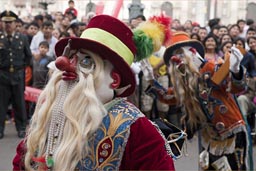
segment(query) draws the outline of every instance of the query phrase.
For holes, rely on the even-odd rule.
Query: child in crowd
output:
[[[49,70],[47,66],[52,60],[52,58],[46,55],[49,50],[49,43],[46,41],[42,41],[39,45],[39,56],[41,56],[37,59],[33,59],[33,82],[32,86],[36,88],[43,89],[46,84],[48,79],[47,80],[48,76],[47,75]]]
[[[39,58],[34,58],[32,59],[33,67],[33,80],[32,87],[40,89],[43,89],[45,86],[48,80],[48,75],[49,69],[47,66],[53,59],[50,57],[46,55],[49,50],[49,43],[46,41],[42,41],[39,45]],[[33,114],[35,109],[36,103],[32,102],[30,104],[29,110],[29,114],[28,118],[30,119],[31,118]]]

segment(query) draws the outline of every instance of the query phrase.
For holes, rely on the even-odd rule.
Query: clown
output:
[[[135,86],[135,79],[134,74],[129,66],[133,61],[136,49],[133,39],[133,33],[125,24],[114,18],[106,15],[99,15],[92,19],[83,33],[80,38],[68,38],[60,40],[56,45],[55,50],[57,57],[55,64],[58,70],[53,73],[49,82],[42,93],[37,104],[26,139],[18,146],[16,155],[13,161],[15,171],[24,169],[28,170],[120,170],[174,170],[173,160],[167,151],[166,142],[161,134],[145,116],[132,104],[126,101],[124,97],[126,97],[133,93]]]
[[[187,34],[183,32],[175,32],[172,38],[171,45],[166,50],[164,54],[164,62],[169,67],[169,71],[173,87],[166,89],[162,88],[154,79],[152,69],[145,60],[142,63],[144,73],[151,82],[151,86],[146,90],[149,94],[157,96],[161,101],[167,104],[176,105],[183,107],[185,116],[182,122],[190,138],[192,138],[194,133],[200,129],[202,137],[201,144],[203,148],[200,158],[200,164],[203,170],[250,170],[252,168],[252,163],[247,131],[246,125],[235,99],[234,94],[245,89],[244,70],[240,63],[242,59],[242,54],[236,47],[232,47],[230,54],[226,54],[226,62],[221,65],[216,65],[203,59],[204,53],[204,49],[201,43],[195,40],[191,40]]]

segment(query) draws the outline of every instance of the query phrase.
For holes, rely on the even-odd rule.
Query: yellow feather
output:
[[[151,42],[153,42],[154,52],[159,51],[163,43],[165,37],[163,29],[165,28],[160,24],[156,22],[151,22],[147,21],[142,23],[135,29],[141,30],[154,41]]]

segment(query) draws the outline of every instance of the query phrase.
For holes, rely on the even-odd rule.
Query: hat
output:
[[[69,39],[73,40],[70,45],[72,49],[87,49],[95,53],[99,54],[102,58],[107,60],[111,62],[116,70],[121,76],[121,82],[120,87],[126,86],[130,84],[131,86],[119,96],[121,97],[125,97],[130,95],[134,92],[136,83],[134,74],[130,67],[134,59],[134,56],[136,52],[136,48],[133,39],[133,34],[129,28],[125,24],[119,20],[113,17],[106,15],[98,15],[91,19],[86,28],[80,37],[65,38],[60,40],[55,47],[55,52],[57,56],[61,56],[64,49],[67,44]]]
[[[202,58],[203,56],[204,58],[204,47],[201,43],[201,42],[194,39],[191,39],[189,35],[186,32],[180,31],[173,33],[170,43],[171,44],[166,50],[164,54],[164,60],[166,65],[169,66],[169,61],[172,56],[173,56],[173,52],[177,49],[181,47],[187,46],[191,46],[191,47],[195,48]]]
[[[5,22],[9,22],[16,21],[16,20],[18,17],[14,12],[5,10],[6,11],[3,11],[0,15],[1,20]]]
[[[71,8],[70,8],[66,10],[65,14],[70,15],[77,16],[75,14],[75,10]]]

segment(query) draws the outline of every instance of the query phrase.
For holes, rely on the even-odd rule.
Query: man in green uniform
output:
[[[15,113],[14,117],[17,131],[20,138],[25,137],[25,132],[27,120],[27,116],[25,108],[24,92],[25,86],[25,66],[29,65],[32,55],[30,50],[28,41],[26,36],[20,33],[16,32],[16,24],[15,22],[18,17],[14,12],[10,11],[5,11],[0,14],[0,17],[3,23],[3,32],[0,32],[0,93],[1,91],[0,100],[0,139],[4,138],[4,131],[6,114],[8,109],[9,102],[11,101]]]

